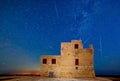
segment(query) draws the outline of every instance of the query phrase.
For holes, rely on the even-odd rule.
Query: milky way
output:
[[[120,58],[119,60],[120,54],[120,50],[119,52],[120,44],[119,29],[120,23],[120,1],[116,0],[1,0],[0,3],[0,71],[4,72],[9,71],[22,71],[26,70],[28,71],[39,70],[40,62],[40,56],[43,55],[60,55],[60,43],[63,42],[70,41],[74,39],[81,39],[83,42],[85,48],[87,48],[89,44],[93,44],[95,50],[94,55],[95,61],[94,66],[95,64],[95,70],[97,74],[120,74]]]

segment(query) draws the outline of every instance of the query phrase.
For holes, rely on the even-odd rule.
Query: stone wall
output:
[[[42,77],[49,77],[49,72],[54,72],[55,76],[53,77],[57,77],[58,73],[57,71],[59,71],[59,67],[61,62],[60,63],[61,57],[59,56],[42,56],[41,58],[41,62],[40,65],[41,63],[40,68],[40,73]],[[56,59],[56,64],[52,64],[51,61],[52,59]],[[43,64],[43,59],[47,59],[47,64]]]
[[[65,42],[61,43],[61,56],[42,56],[41,59],[41,70],[40,68],[41,72],[41,75],[47,77],[49,77],[49,72],[54,72],[54,77],[65,78],[81,78],[79,77],[86,78],[93,78],[95,77],[94,68],[94,57],[93,53],[94,55],[94,50],[92,45],[88,46],[90,47],[86,49],[83,48],[82,41],[80,40],[74,40],[71,42]],[[49,61],[48,62],[47,64],[42,64],[43,58],[45,58]],[[56,59],[56,64],[51,64],[51,59],[54,58]],[[76,65],[75,63],[75,59],[78,59],[78,64]]]

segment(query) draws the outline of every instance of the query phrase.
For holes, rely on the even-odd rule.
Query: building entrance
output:
[[[49,76],[50,78],[54,78],[54,72],[49,72]]]

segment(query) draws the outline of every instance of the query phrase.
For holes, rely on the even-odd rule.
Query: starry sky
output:
[[[74,39],[77,40],[81,39],[83,42],[85,48],[87,48],[89,44],[93,44],[94,48],[94,64],[96,74],[111,75],[120,75],[120,20],[120,0],[0,0],[0,72],[19,71],[38,71],[40,68],[40,56],[43,55],[60,55],[60,43],[63,42],[69,42]]]

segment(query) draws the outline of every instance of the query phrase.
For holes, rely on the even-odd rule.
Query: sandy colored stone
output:
[[[53,75],[53,77],[58,78],[95,78],[94,67],[94,49],[92,45],[89,45],[89,48],[83,48],[83,45],[81,40],[73,40],[70,42],[65,42],[61,43],[61,55],[59,56],[41,56],[40,71],[42,77],[48,77],[50,76],[50,72],[51,72],[55,73]],[[79,65],[75,65],[75,59],[79,59]],[[51,61],[52,59],[56,59],[56,64],[52,64]],[[47,59],[47,64],[43,64],[43,59]],[[78,44],[78,48],[76,50],[75,48],[75,44]]]

